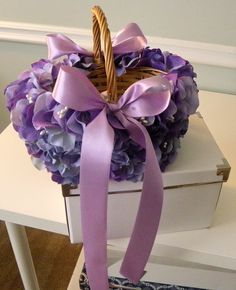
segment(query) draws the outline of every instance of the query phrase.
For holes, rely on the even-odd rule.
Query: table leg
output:
[[[32,258],[29,246],[27,237],[24,226],[15,224],[14,223],[6,222],[6,226],[15,257],[18,267],[22,280],[25,290],[40,290]]]

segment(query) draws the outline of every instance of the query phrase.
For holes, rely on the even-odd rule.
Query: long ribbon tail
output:
[[[80,178],[81,206],[81,213],[82,229],[85,254],[85,264],[86,264],[90,287],[93,290],[105,290],[109,289],[107,267],[107,251],[106,247],[107,241],[107,196],[111,158],[114,144],[114,132],[107,121],[105,108],[103,109],[99,115],[86,127],[84,132],[81,153]]]
[[[149,135],[145,127],[133,118],[129,118],[125,126],[130,132],[133,139],[140,144],[144,145],[145,141],[146,155],[146,159],[142,193],[138,211],[134,227],[126,253],[121,266],[120,273],[135,284],[137,284],[144,274],[144,270],[153,246],[159,225],[161,215],[163,200],[163,188],[162,177],[158,161]]]

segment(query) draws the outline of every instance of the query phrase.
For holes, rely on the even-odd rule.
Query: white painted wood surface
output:
[[[236,286],[236,274],[232,272],[228,272],[216,267],[212,268],[208,267],[204,267],[200,265],[184,263],[174,261],[167,263],[148,263],[146,267],[146,273],[141,280],[147,281],[166,284],[170,284],[183,286],[188,287],[195,287],[207,289],[218,290],[234,290]],[[121,263],[120,261],[112,265],[109,269],[109,276],[122,277],[119,273]],[[76,290],[79,288],[74,288],[72,290]]]
[[[1,150],[0,157],[1,162],[0,171],[0,176],[1,180],[0,187],[0,219],[6,221],[63,234],[67,234],[67,230],[66,219],[64,209],[64,202],[61,191],[61,187],[55,183],[51,181],[50,176],[45,170],[39,171],[32,165],[30,157],[27,153],[24,143],[21,141],[12,127],[8,127],[0,136],[0,146]]]

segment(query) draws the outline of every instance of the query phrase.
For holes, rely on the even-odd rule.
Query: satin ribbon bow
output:
[[[118,32],[112,40],[113,54],[120,54],[138,51],[146,47],[147,45],[147,41],[145,37],[137,24],[133,23],[129,23],[125,28]],[[75,43],[69,38],[62,34],[47,34],[48,56],[49,59],[54,59],[63,55],[67,54],[76,53],[80,53],[86,55],[93,55],[93,53],[81,47]]]
[[[102,290],[109,289],[107,267],[107,252],[106,248],[107,238],[107,197],[111,160],[114,144],[114,128],[126,129],[132,139],[146,149],[146,156],[142,195],[132,235],[121,268],[121,274],[134,283],[138,282],[142,276],[154,242],[159,223],[163,199],[163,187],[161,174],[157,158],[149,135],[145,127],[134,118],[158,115],[166,109],[169,103],[171,94],[169,81],[161,76],[156,76],[141,80],[130,86],[124,93],[116,104],[107,103],[96,88],[82,72],[75,68],[63,65],[60,70],[53,92],[54,99],[61,104],[77,111],[84,111],[95,110],[99,111],[98,115],[85,127],[82,142],[80,168],[80,189],[82,230],[85,252],[85,259],[90,286],[92,290]],[[112,114],[115,121],[108,121],[107,114]]]

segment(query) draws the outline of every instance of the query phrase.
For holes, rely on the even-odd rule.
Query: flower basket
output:
[[[46,168],[52,175],[52,180],[62,185],[65,192],[79,185],[81,197],[81,217],[84,241],[86,266],[91,289],[108,289],[106,262],[106,212],[108,183],[110,178],[117,181],[129,180],[133,182],[143,180],[143,190],[134,230],[121,269],[122,274],[136,284],[141,277],[155,238],[160,219],[163,196],[163,188],[160,168],[162,172],[168,164],[173,161],[180,144],[180,138],[184,136],[188,128],[188,116],[194,113],[198,106],[197,87],[194,80],[195,74],[189,62],[176,55],[147,47],[146,39],[136,24],[129,24],[111,40],[110,34],[105,16],[97,5],[93,9],[93,36],[94,42],[93,53],[82,48],[63,35],[48,35],[49,59],[44,59],[32,64],[31,70],[22,73],[17,80],[6,87],[7,106],[11,113],[11,119],[14,127],[24,141],[34,164],[38,168]],[[103,40],[103,52],[101,46],[101,40]]]

